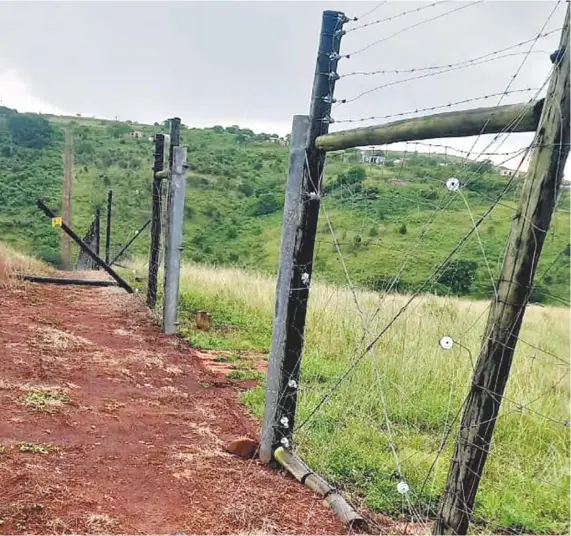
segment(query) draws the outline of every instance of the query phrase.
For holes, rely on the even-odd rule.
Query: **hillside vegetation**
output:
[[[408,153],[407,165],[360,165],[355,157],[330,154],[325,173],[325,192],[316,248],[315,278],[342,284],[346,277],[339,261],[336,240],[353,283],[376,290],[388,288],[404,292],[415,288],[425,280],[506,186],[507,179],[499,176],[491,165],[471,162],[463,167],[459,159]],[[24,247],[57,264],[59,241],[58,233],[35,207],[35,198],[40,197],[57,210],[61,207],[63,168],[63,127],[70,129],[73,136],[75,165],[72,198],[72,223],[81,235],[90,225],[96,206],[104,207],[108,188],[114,191],[113,248],[115,252],[150,216],[150,196],[153,143],[147,138],[160,130],[166,131],[166,125],[142,125],[81,118],[23,115],[4,108],[0,110],[0,164],[3,175],[0,185],[0,233],[4,241]],[[188,176],[184,236],[184,256],[195,262],[242,267],[276,273],[288,156],[288,148],[266,142],[268,135],[257,135],[248,129],[215,127],[210,129],[182,129],[182,143],[187,147],[191,170]],[[428,290],[481,298],[489,296],[501,260],[521,182],[516,180],[498,207],[457,256],[457,260]],[[533,300],[556,304],[569,294],[569,225],[568,196],[565,192],[545,245]],[[147,255],[149,234],[141,236],[130,250],[131,255]],[[467,185],[461,193],[447,191],[443,182],[452,175]],[[134,129],[143,133],[142,139],[129,136]]]

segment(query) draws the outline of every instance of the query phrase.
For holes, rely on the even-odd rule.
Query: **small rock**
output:
[[[244,437],[235,440],[229,443],[225,446],[225,450],[230,453],[236,456],[247,459],[255,456],[257,452],[259,446],[258,442],[250,438]]]

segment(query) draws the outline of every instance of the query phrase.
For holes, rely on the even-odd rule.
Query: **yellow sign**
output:
[[[55,217],[51,219],[52,223],[52,227],[62,227],[62,217]]]

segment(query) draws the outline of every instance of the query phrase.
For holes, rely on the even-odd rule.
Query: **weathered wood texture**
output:
[[[276,306],[266,392],[266,403],[262,428],[260,459],[267,464],[271,459],[273,450],[285,441],[286,446],[291,444],[293,435],[308,298],[312,273],[315,241],[322,188],[322,177],[326,154],[315,147],[314,140],[328,131],[343,24],[347,20],[343,13],[335,11],[324,11],[315,70],[308,126],[304,126],[308,119],[297,117],[298,138],[293,148],[293,132],[284,217]]]
[[[342,522],[347,525],[350,529],[361,529],[366,527],[366,520],[331,486],[321,477],[312,471],[301,459],[291,452],[280,446],[274,453],[274,458],[300,482],[316,493],[323,497]]]
[[[280,262],[277,280],[276,301],[266,387],[266,394],[260,452],[260,458],[265,464],[270,462],[275,444],[279,445],[281,437],[279,429],[278,416],[280,401],[280,395],[288,387],[283,385],[285,379],[283,373],[286,355],[288,308],[292,290],[295,249],[299,239],[301,219],[303,179],[306,156],[306,151],[309,129],[309,116],[298,115],[293,118],[289,155],[289,165],[284,208],[280,249]]]
[[[461,137],[483,134],[492,134],[502,132],[532,132],[536,130],[544,101],[540,100],[534,104],[526,103],[490,108],[482,108],[441,113],[423,117],[401,120],[385,124],[336,132],[320,136],[315,141],[315,146],[319,149],[325,151],[333,151],[368,145],[381,145],[409,141],[440,138]]]
[[[113,281],[97,280],[85,280],[79,279],[61,278],[23,274],[16,274],[12,277],[30,282],[47,284],[68,285],[99,287],[105,287],[118,286],[117,282]]]
[[[284,441],[291,444],[296,412],[298,386],[308,300],[313,264],[314,249],[322,187],[322,176],[325,160],[325,153],[315,147],[314,141],[319,136],[328,132],[330,114],[334,91],[336,72],[343,25],[346,19],[344,13],[324,10],[313,85],[309,120],[298,115],[296,124],[297,134],[296,147],[290,150],[290,169],[288,179],[288,204],[284,209],[284,219],[274,327],[266,393],[266,404],[262,429],[260,459],[266,463],[270,461],[274,449]],[[288,422],[282,425],[283,418]]]
[[[117,282],[119,286],[123,288],[129,293],[133,293],[132,287],[111,268],[108,264],[89,248],[81,238],[70,228],[62,221],[62,230],[68,234],[72,240],[76,242],[82,250],[111,276]],[[44,212],[44,214],[50,218],[54,218],[56,215],[42,200],[38,200],[37,203],[38,208]]]
[[[545,101],[535,140],[535,145],[518,211],[514,219],[502,270],[497,287],[497,294],[491,305],[481,350],[472,379],[472,385],[464,412],[460,429],[437,522],[434,529],[434,534],[467,534],[476,495],[489,450],[496,421],[499,412],[515,349],[545,237],[553,214],[569,149],[570,86],[569,81],[569,10],[568,6],[559,49],[564,51],[554,70]]]

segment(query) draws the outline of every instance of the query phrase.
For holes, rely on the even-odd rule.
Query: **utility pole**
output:
[[[73,155],[72,136],[68,126],[65,130],[64,159],[64,195],[63,202],[62,219],[68,226],[72,226],[71,219],[71,197],[73,170]],[[61,255],[62,265],[65,270],[71,269],[71,243],[70,238],[66,233],[62,233],[61,240]]]
[[[163,330],[165,334],[170,335],[176,333],[178,322],[178,306],[180,271],[182,252],[183,223],[184,219],[185,187],[187,165],[186,160],[186,149],[181,147],[173,147],[173,161],[171,172],[170,192],[167,209],[168,221],[165,261],[164,299],[163,314]]]
[[[111,231],[111,223],[112,201],[112,190],[108,190],[107,211],[106,227],[105,260],[108,265],[109,264],[110,258],[110,253]]]
[[[151,232],[151,239],[147,291],[147,304],[149,308],[154,309],[156,304],[157,296],[157,286],[160,257],[162,226],[162,179],[156,175],[164,169],[165,143],[165,134],[155,134],[155,148],[153,170],[152,197]]]
[[[343,24],[348,20],[343,13],[335,11],[324,11],[323,16],[312,93],[309,120],[304,116],[295,116],[290,149],[290,166],[288,174],[287,194],[288,198],[285,205],[275,314],[266,391],[260,458],[264,463],[269,463],[276,448],[280,446],[287,448],[291,445],[296,410],[301,358],[304,340],[304,331],[313,262],[315,240],[322,189],[322,176],[325,160],[325,152],[315,147],[316,138],[327,133],[331,122],[330,114],[333,98],[335,82],[338,78],[337,69]],[[297,210],[292,207],[293,203],[299,204]]]
[[[534,141],[534,149],[523,190],[518,211],[514,219],[496,294],[491,305],[480,353],[474,371],[471,390],[466,404],[438,518],[434,528],[434,534],[466,535],[468,529],[478,488],[488,454],[494,429],[508,378],[514,353],[543,245],[556,204],[569,148],[570,134],[570,67],[569,44],[569,8],[568,4],[559,47],[551,56],[554,68]]]

